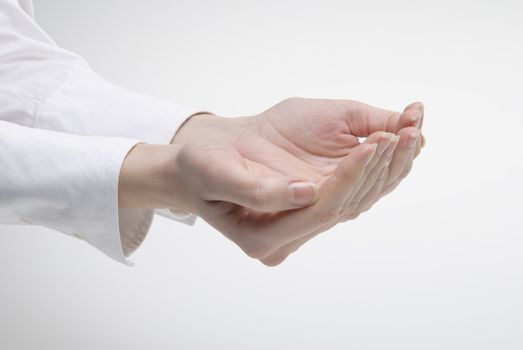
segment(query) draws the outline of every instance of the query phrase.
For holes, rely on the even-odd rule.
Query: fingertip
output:
[[[376,151],[378,146],[378,144],[377,143],[374,143],[370,144],[365,144],[364,147],[364,153],[369,156],[372,157]]]
[[[423,106],[420,102],[416,102],[406,107],[404,111],[400,117],[399,124],[399,129],[409,126],[420,128],[422,123],[423,115]]]
[[[379,157],[380,156],[387,151],[392,143],[395,137],[395,135],[391,133],[386,133],[381,136],[381,137],[379,141],[376,153]]]
[[[396,135],[400,138],[400,142],[404,139],[408,138],[411,134],[417,132],[419,133],[419,129],[416,129],[418,128],[411,126],[410,126],[400,129]]]
[[[377,155],[382,155],[391,143],[394,138],[395,134],[388,132],[380,131],[374,133],[368,137],[365,141],[365,143],[370,145],[375,144],[377,144]]]
[[[408,110],[418,110],[422,112],[424,111],[424,106],[422,102],[420,101],[415,101],[408,105],[404,108],[404,112]]]

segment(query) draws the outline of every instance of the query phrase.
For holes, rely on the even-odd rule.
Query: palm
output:
[[[359,142],[359,138],[352,133],[349,112],[344,103],[337,104],[329,100],[299,99],[288,99],[250,120],[248,127],[237,133],[228,136],[229,141],[217,148],[213,146],[207,157],[224,162],[234,159],[255,176],[291,178],[297,181],[311,181],[321,186],[336,169],[338,165]],[[294,215],[294,211],[270,212],[261,212],[227,201],[210,201],[213,213],[218,207],[224,215],[207,220],[227,236],[245,235],[246,231],[256,234],[262,234],[276,222],[285,217]],[[216,141],[208,140],[215,146]]]
[[[348,111],[339,105],[324,104],[317,100],[296,101],[292,99],[281,103],[254,118],[254,125],[250,130],[239,137],[234,145],[235,149],[244,158],[249,169],[258,176],[290,176],[314,182],[320,185],[334,172],[338,164],[349,152],[353,148],[359,144],[358,138],[352,134],[347,119]]]

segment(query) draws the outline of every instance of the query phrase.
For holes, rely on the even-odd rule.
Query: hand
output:
[[[355,218],[363,212],[367,210],[379,199],[393,190],[410,171],[412,167],[413,160],[420,152],[426,141],[420,131],[423,121],[423,105],[419,103],[414,103],[406,107],[402,114],[378,109],[354,101],[346,101],[351,111],[348,121],[351,135],[363,137],[377,130],[386,130],[397,134],[392,143],[387,150],[385,158],[389,165],[384,168],[376,180],[373,176],[368,176],[364,184],[363,183],[352,198],[352,202],[338,220],[342,222]],[[313,237],[319,233],[327,230],[338,222],[337,220],[332,220],[330,224],[324,225],[312,233],[281,248],[264,258],[264,263],[268,265],[276,265],[282,262],[289,255],[295,251]],[[374,135],[370,135],[366,142],[372,139]],[[340,113],[332,113],[331,116],[340,115]],[[287,130],[297,130],[291,126]],[[312,100],[313,104],[317,106],[317,101]],[[396,147],[395,153],[391,152]],[[378,165],[375,169],[381,169]],[[328,101],[330,105],[333,101]]]
[[[205,115],[192,117],[180,130],[174,140],[174,144],[183,145],[178,158],[178,170],[185,175],[186,190],[182,197],[191,204],[189,211],[196,213],[241,247],[247,254],[269,265],[278,264],[309,239],[340,221],[354,218],[369,207],[385,193],[395,187],[410,169],[414,155],[413,149],[417,151],[421,142],[416,125],[421,124],[421,104],[414,104],[406,108],[404,113],[395,113],[352,101],[317,100],[292,98],[255,117],[233,118],[222,118]],[[302,187],[302,205],[307,205],[307,193],[315,199],[321,186],[320,200],[314,205],[297,211],[301,204],[293,204],[289,199],[288,183],[310,180],[315,188]],[[374,156],[369,144],[378,144],[378,154]],[[363,146],[359,144],[358,137],[368,137]],[[398,133],[400,138],[386,132]],[[409,148],[413,141],[416,147]],[[393,151],[399,142],[398,151]],[[367,157],[372,157],[366,166]],[[339,196],[346,198],[342,203]]]

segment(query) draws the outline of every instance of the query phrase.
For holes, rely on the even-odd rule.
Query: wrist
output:
[[[214,124],[217,120],[224,119],[213,114],[205,112],[201,112],[193,115],[186,119],[181,125],[176,132],[172,140],[171,139],[171,144],[177,144],[182,145],[193,139],[207,128],[208,128],[209,124]]]
[[[176,145],[160,145],[138,144],[130,151],[125,159],[121,169],[118,189],[119,193],[119,207],[124,208],[178,208],[184,210],[188,210],[187,206],[183,203],[182,198],[178,192],[181,187],[177,182],[176,169],[175,165],[180,146]]]
[[[252,117],[223,117],[208,113],[202,113],[191,116],[179,128],[170,144],[182,146],[192,141],[196,141],[204,139],[212,143],[221,144],[232,141],[236,138],[245,130],[252,125]]]

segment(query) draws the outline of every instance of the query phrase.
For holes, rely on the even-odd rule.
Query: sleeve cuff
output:
[[[182,124],[191,117],[204,111],[190,107],[180,105],[145,95],[131,92],[107,81],[91,70],[87,69],[71,76],[47,97],[44,103],[40,106],[34,127],[38,128],[56,130],[79,135],[118,136],[153,144],[169,144]],[[144,240],[152,222],[155,210],[119,209],[118,215],[123,255],[127,257],[135,251]],[[186,224],[193,225],[196,219],[195,214],[183,213],[176,209],[170,210],[157,210],[158,214]],[[116,260],[129,263],[120,257]]]
[[[3,171],[0,176],[0,216],[5,219],[47,227],[84,240],[110,257],[127,265],[133,265],[126,259],[122,247],[118,217],[118,182],[122,164],[127,154],[139,141],[116,137],[87,137],[25,127],[16,124],[0,121],[0,164]],[[145,232],[149,227],[143,224]]]

